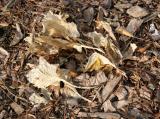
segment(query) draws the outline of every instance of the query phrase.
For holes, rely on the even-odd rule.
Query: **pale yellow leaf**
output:
[[[52,86],[59,87],[60,91],[61,90],[63,90],[63,88],[61,89],[60,84],[60,82],[63,82],[64,84],[64,88],[68,89],[66,90],[62,91],[64,92],[64,94],[75,97],[76,98],[81,98],[87,101],[92,102],[82,96],[77,92],[76,88],[86,89],[89,87],[84,87],[76,86],[68,82],[64,79],[61,78],[61,74],[58,74],[57,71],[58,65],[56,64],[49,64],[44,58],[40,57],[39,60],[39,65],[34,68],[30,71],[29,72],[27,75],[27,80],[34,85],[34,86],[44,90],[47,90],[49,86]]]
[[[105,67],[108,67],[114,68],[112,67],[116,68],[116,66],[112,63],[111,63],[109,59],[100,54],[96,52],[94,53],[90,56],[88,61],[85,67],[85,71],[90,71],[90,72],[94,70],[96,70],[96,71],[101,69]],[[107,69],[109,70],[111,68]]]

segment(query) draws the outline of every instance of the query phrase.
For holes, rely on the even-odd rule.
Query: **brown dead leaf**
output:
[[[10,104],[11,108],[19,115],[23,113],[24,111],[24,109],[19,105],[16,103],[14,102]]]
[[[104,112],[112,111],[110,112],[116,111],[115,107],[113,106],[110,100],[107,100],[103,103],[102,107],[104,110]]]
[[[136,18],[139,17],[143,17],[147,15],[148,15],[148,11],[143,8],[142,8],[139,6],[133,6],[127,10],[127,13],[132,16]]]
[[[121,117],[119,114],[115,113],[111,113],[97,112],[92,113],[84,112],[79,112],[78,115],[78,117],[83,118],[95,118],[108,119],[120,119]]]
[[[110,24],[104,21],[96,21],[97,24],[96,25],[97,29],[103,29],[108,32],[109,36],[116,42],[117,42],[116,39],[116,37],[114,35],[111,27]]]
[[[129,32],[129,33],[126,33],[127,35],[123,36],[120,37],[120,40],[125,41],[129,40],[130,38],[133,37],[133,35],[140,27],[142,25],[143,22],[143,20],[140,19],[135,19],[134,17],[133,19],[130,20],[129,24],[127,26],[124,30],[127,30],[127,32]],[[129,37],[126,37],[126,36],[129,36]],[[123,33],[122,34],[123,35]],[[130,36],[132,36],[130,37]],[[123,27],[122,27],[123,28]],[[123,30],[122,31],[123,31]],[[124,48],[125,49],[125,48]]]
[[[98,33],[95,31],[93,32],[91,32],[86,35],[90,38],[91,38],[91,39],[95,46],[99,47],[103,47],[104,48],[108,59],[112,62],[116,64],[117,64],[121,61],[122,57],[122,55],[120,51],[112,42],[112,40],[106,36],[107,37],[102,37],[104,36],[100,33]]]
[[[127,100],[122,100],[114,102],[114,107],[115,105],[116,109],[121,109],[129,104],[129,101]]]
[[[84,9],[84,14],[83,14],[85,22],[89,23],[87,24],[90,25],[93,19],[94,15],[94,8],[92,7],[87,8],[85,11]]]
[[[114,78],[113,79],[109,79],[109,80],[105,86],[102,91],[102,95],[101,93],[103,102],[107,99],[114,90],[114,89],[120,81],[122,77],[121,75],[119,76],[114,76]]]
[[[108,37],[102,37],[104,36],[100,33],[97,33],[95,30],[94,32],[90,32],[86,35],[90,38],[91,38],[91,39],[93,43],[96,47],[102,47],[106,48],[108,44]]]
[[[0,23],[0,28],[7,27],[9,24],[5,22],[1,22],[3,23]]]
[[[122,100],[126,99],[129,94],[128,95],[128,90],[124,87],[120,86],[122,87],[119,87],[115,93],[115,94],[118,98],[118,100]]]
[[[76,78],[78,81],[78,83],[79,81],[81,85],[84,86],[96,86],[106,82],[108,79],[103,71],[99,71],[95,76],[91,76],[91,77],[86,73],[84,73],[76,77]]]
[[[133,56],[133,54],[137,48],[137,45],[133,43],[131,43],[126,51],[124,51],[123,58],[124,59],[125,59],[129,58]]]
[[[16,25],[16,32],[14,37],[10,44],[10,46],[14,46],[14,45],[18,44],[23,37],[23,33],[22,32],[19,24],[17,22]]]
[[[10,56],[10,55],[4,48],[0,47],[0,59],[2,59],[4,63],[5,65],[7,61]]]

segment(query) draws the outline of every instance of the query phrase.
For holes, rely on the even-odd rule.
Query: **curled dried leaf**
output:
[[[69,23],[64,19],[63,19],[62,15],[53,14],[50,10],[44,17],[43,21],[42,25],[43,23],[43,32],[51,36],[57,37],[61,37],[65,38],[69,40],[71,38],[76,38],[80,36],[79,32],[78,32],[76,24],[72,22],[73,23]]]
[[[91,38],[92,41],[95,46],[100,47],[107,47],[108,42],[107,39],[109,38],[105,37],[102,37],[104,36],[100,33],[97,33],[95,30],[94,32],[90,32],[86,35],[90,38]]]
[[[116,68],[116,66],[112,63],[111,63],[109,59],[100,54],[96,52],[94,53],[90,56],[88,61],[85,67],[85,71],[93,72],[91,71],[95,70],[96,71],[101,69],[104,68],[106,69],[106,67],[108,71],[111,71],[112,68]]]
[[[103,29],[108,32],[109,36],[116,42],[116,38],[115,35],[114,35],[111,27],[110,24],[104,21],[99,21],[95,22],[97,23],[97,28],[99,29]]]
[[[95,32],[91,32],[86,35],[91,38],[95,46],[99,47],[103,47],[104,48],[106,52],[105,52],[107,56],[110,61],[116,63],[116,64],[119,63],[122,58],[122,55],[120,51],[116,45],[114,45],[114,44],[110,38],[106,37],[104,37],[101,33],[97,33],[95,30]]]

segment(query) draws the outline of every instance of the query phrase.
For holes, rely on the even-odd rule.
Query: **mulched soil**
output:
[[[106,119],[116,118],[117,119],[120,117],[126,119],[136,118],[137,119],[159,119],[160,117],[160,44],[160,39],[156,40],[152,38],[149,32],[150,24],[153,23],[160,32],[160,17],[156,16],[150,19],[147,19],[138,29],[133,35],[141,39],[133,38],[128,38],[131,40],[123,40],[127,38],[120,34],[116,33],[115,28],[119,25],[126,28],[132,17],[126,13],[126,9],[122,8],[122,11],[114,6],[121,0],[47,0],[16,0],[5,10],[2,9],[8,4],[9,0],[0,0],[0,23],[7,23],[7,27],[0,27],[0,47],[2,47],[10,54],[8,59],[5,63],[4,57],[0,57],[0,80],[3,80],[0,83],[0,119],[19,119],[23,118],[30,119],[45,119],[56,118],[70,119],[81,118],[103,118],[98,114],[104,113],[119,114],[111,118],[106,116]],[[102,107],[102,103],[99,103],[97,96],[94,101],[97,105],[91,105],[80,99],[77,105],[72,106],[66,103],[66,97],[62,96],[53,98],[47,105],[42,104],[37,108],[32,105],[29,100],[29,94],[32,92],[40,93],[40,90],[28,83],[26,75],[30,69],[28,64],[38,64],[38,55],[34,54],[28,52],[28,44],[23,39],[31,33],[35,31],[37,33],[42,30],[42,26],[41,21],[43,17],[50,9],[54,14],[65,13],[69,14],[68,22],[74,22],[77,26],[82,38],[85,38],[85,34],[96,30],[95,21],[98,19],[109,21],[114,21],[112,26],[113,32],[117,39],[119,45],[120,51],[125,51],[126,46],[130,43],[134,43],[138,46],[132,57],[123,60],[122,62],[118,64],[118,67],[125,72],[127,77],[120,82],[113,93],[121,86],[127,88],[128,92],[132,91],[134,93],[132,102],[122,108],[119,108],[115,110],[107,110],[106,113]],[[63,50],[58,55],[48,58],[50,63],[60,63],[61,58],[68,58],[68,60],[60,65],[61,68],[70,68],[78,71],[80,66],[86,61],[81,62],[75,59],[72,55],[78,52],[71,50]],[[159,0],[130,0],[125,0],[120,3],[130,3],[131,6],[138,5],[148,10],[149,12],[149,16],[160,9],[160,4]],[[78,91],[85,97],[89,96],[93,98],[97,94],[93,91]],[[23,35],[21,39],[16,39],[17,30],[16,29],[16,24],[19,25]],[[19,115],[11,105],[14,101],[23,111]],[[85,13],[88,8],[94,9],[93,16],[91,12]],[[93,72],[88,74],[91,76],[95,76],[98,72]],[[110,5],[103,1],[112,1]],[[118,101],[114,97],[111,102]],[[88,57],[91,55],[83,53]],[[103,30],[99,32],[105,34]],[[100,9],[101,7],[104,12],[103,13]],[[145,20],[146,17],[140,18]],[[151,1],[148,5],[147,1]],[[95,112],[95,116],[91,116],[94,114]],[[79,72],[76,74],[80,75]],[[103,83],[102,87],[104,87]]]

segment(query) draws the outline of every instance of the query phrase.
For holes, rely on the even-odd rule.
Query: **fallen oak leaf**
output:
[[[56,64],[52,65],[54,64],[49,64],[44,58],[40,57],[39,60],[39,65],[34,68],[30,71],[29,72],[26,76],[27,76],[27,80],[35,86],[35,87],[40,88],[44,90],[47,90],[50,85],[51,87],[51,85],[60,87],[60,83],[62,82],[64,83],[64,87],[62,88],[66,89],[67,87],[68,91],[67,93],[67,90],[62,91],[61,87],[60,89],[62,93],[63,92],[67,95],[72,96],[76,98],[80,98],[85,100],[89,102],[91,102],[91,101],[82,96],[77,92],[76,88],[87,89],[91,88],[89,87],[84,87],[76,86],[68,82],[64,79],[63,80],[57,72],[58,65]]]

